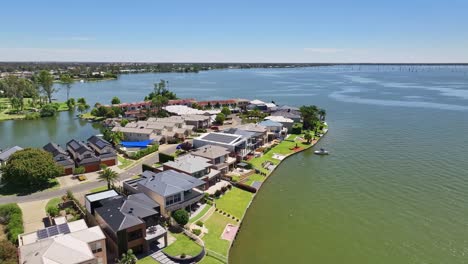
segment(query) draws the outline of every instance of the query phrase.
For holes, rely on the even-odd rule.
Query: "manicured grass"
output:
[[[153,259],[151,256],[147,256],[147,257],[141,259],[136,262],[138,264],[159,264],[159,262]]]
[[[31,194],[36,192],[54,190],[60,188],[60,185],[57,179],[50,179],[47,183],[41,186],[31,186],[27,187],[8,184],[5,185],[0,188],[0,196],[17,195],[26,195]]]
[[[199,262],[197,263],[202,264],[223,264],[225,263],[215,258],[208,255],[204,255],[206,256]]]
[[[94,193],[102,191],[107,190],[107,186],[106,185],[104,186],[95,188],[89,191],[89,193]]]
[[[4,120],[23,119],[26,117],[26,114],[8,114],[6,113],[12,110],[10,100],[7,98],[0,98],[0,121]],[[30,105],[31,98],[23,98],[24,108],[25,112],[32,109]],[[66,103],[64,102],[52,102],[54,103],[58,103],[59,105],[58,111],[68,111],[69,109]],[[36,106],[37,109],[40,106]]]
[[[298,147],[305,148],[309,148],[311,145],[298,141],[293,142],[289,141],[282,141],[261,157],[251,159],[249,162],[251,164],[256,168],[262,171],[266,173],[270,172],[262,167],[262,163],[266,161],[269,161],[276,165],[280,163],[280,161],[272,158],[272,157],[274,153],[279,154],[288,155],[295,152],[291,149],[293,148],[297,145]]]
[[[230,245],[230,242],[221,238],[222,233],[228,223],[235,224],[233,225],[238,225],[239,223],[232,219],[215,212],[205,223],[205,227],[208,228],[208,233],[204,235],[203,239],[205,243],[205,247],[208,249],[224,256],[227,256]]]
[[[239,219],[243,219],[242,218],[248,205],[252,199],[253,195],[252,193],[234,187],[228,191],[220,198],[216,200],[216,207],[223,211],[224,211],[234,216]]]
[[[122,164],[118,165],[118,168],[122,169],[126,168],[132,164],[134,163],[134,161],[124,158],[120,156],[118,156],[118,161]]]
[[[245,183],[245,184],[250,185],[255,181],[262,182],[264,181],[266,177],[258,174],[254,174],[250,176],[249,176],[248,180]]]
[[[201,212],[198,213],[195,217],[191,218],[190,217],[189,223],[193,223],[197,221],[206,214],[211,207],[211,205],[206,204],[204,208],[203,208]]]
[[[171,244],[167,247],[163,249],[164,252],[172,256],[178,256],[184,253],[187,255],[194,256],[198,255],[201,251],[202,249],[200,245],[199,245],[194,241],[193,240],[182,233],[177,234],[175,233],[171,233],[171,235],[175,237],[176,241]]]
[[[63,200],[59,197],[55,197],[55,198],[50,199],[46,205],[45,209],[46,208],[50,206],[58,207],[58,203],[59,205],[62,201]]]

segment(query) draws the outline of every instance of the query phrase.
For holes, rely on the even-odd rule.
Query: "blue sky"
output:
[[[468,62],[468,1],[456,0],[439,1],[397,0],[383,2],[374,0],[336,1],[293,1],[242,1],[204,0],[196,1],[182,0],[160,1],[155,0],[123,1],[87,1],[19,1],[2,2],[0,17],[0,61],[138,61],[161,62]]]

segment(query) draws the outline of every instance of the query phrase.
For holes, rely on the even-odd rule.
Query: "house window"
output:
[[[102,251],[102,247],[101,242],[97,242],[90,245],[90,246],[93,253],[97,253]]]
[[[142,237],[142,233],[141,229],[133,231],[129,233],[128,234],[128,241],[132,241],[138,239]]]
[[[177,194],[176,194],[172,196],[167,197],[166,200],[166,206],[167,206],[177,203],[181,201],[181,194],[179,193]]]

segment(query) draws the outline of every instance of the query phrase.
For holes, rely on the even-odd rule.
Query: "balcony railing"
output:
[[[166,210],[171,211],[178,210],[178,209],[186,207],[193,204],[194,203],[198,202],[204,196],[203,192],[201,192],[195,189],[193,189],[191,193],[185,194],[184,195],[184,201],[176,204],[172,204],[172,205],[166,207]]]

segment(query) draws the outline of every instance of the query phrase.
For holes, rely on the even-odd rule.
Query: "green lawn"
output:
[[[95,188],[89,191],[89,193],[94,193],[102,191],[107,190],[107,185],[104,186]]]
[[[202,264],[222,264],[226,262],[223,262],[215,258],[208,255],[204,255],[206,256],[199,262],[197,263]]]
[[[230,223],[236,225],[240,224],[232,219],[215,212],[205,223],[205,227],[208,228],[208,233],[203,236],[203,239],[205,243],[205,247],[210,250],[220,254],[224,256],[227,256],[230,245],[229,241],[221,239],[222,232],[223,232],[227,224]]]
[[[118,161],[122,164],[118,165],[118,168],[122,169],[126,168],[132,164],[133,164],[134,161],[124,158],[120,156],[118,156]]]
[[[272,157],[274,153],[279,154],[287,155],[292,153],[295,151],[290,150],[296,146],[296,143],[298,147],[307,148],[309,148],[311,145],[303,143],[299,141],[292,142],[288,141],[283,141],[278,144],[278,145],[274,147],[269,151],[267,153],[260,157],[251,159],[249,162],[251,164],[256,168],[261,170],[263,172],[268,173],[269,171],[263,168],[262,165],[263,162],[268,161],[272,162],[274,164],[278,164],[281,162],[280,161],[272,158]]]
[[[60,197],[56,197],[51,199],[50,199],[46,205],[45,208],[46,209],[50,206],[58,207],[58,204],[62,203],[62,199]]]
[[[202,211],[198,213],[195,217],[191,218],[190,217],[189,223],[193,223],[197,221],[206,214],[211,207],[212,206],[207,204],[202,210]]]
[[[220,198],[216,200],[216,207],[234,216],[239,219],[243,219],[242,218],[248,205],[252,199],[253,195],[252,193],[234,187],[228,191]]]
[[[60,188],[60,185],[57,179],[50,179],[47,183],[41,186],[36,186],[27,187],[8,184],[7,184],[0,188],[0,196],[17,195],[26,195],[41,191],[46,191],[58,189]]]
[[[158,262],[151,257],[152,256],[148,256],[146,257],[141,259],[136,262],[136,264],[159,264],[159,262]]]
[[[0,121],[4,120],[21,119],[25,118],[26,114],[7,114],[8,111],[12,110],[10,100],[7,98],[0,98]],[[52,102],[54,103],[58,103],[59,107],[58,111],[68,111],[69,109],[66,103],[64,102]],[[31,98],[23,98],[24,108],[24,110],[30,110],[31,108],[30,104]]]
[[[256,182],[254,181],[263,182],[266,178],[267,177],[258,174],[254,174],[250,176],[249,177],[248,179],[245,183],[245,184],[250,185],[254,182]]]
[[[190,238],[182,233],[177,234],[175,233],[171,233],[171,235],[175,237],[176,241],[171,244],[167,247],[163,249],[164,252],[172,256],[178,256],[184,253],[191,256],[195,256],[201,252],[202,249],[203,248]]]

